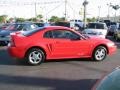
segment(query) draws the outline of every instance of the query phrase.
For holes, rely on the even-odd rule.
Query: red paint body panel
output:
[[[81,36],[82,38],[82,35],[76,32],[71,30],[71,29],[64,27],[59,27],[55,26],[53,27],[49,27],[45,28],[45,30],[40,31],[32,35],[27,37],[28,36],[18,35],[12,35],[12,38],[15,44],[15,46],[11,46],[11,44],[8,48],[8,50],[11,56],[13,57],[20,58],[24,58],[26,53],[29,49],[33,47],[37,47],[41,48],[45,51],[46,55],[46,59],[48,60],[49,59],[53,59],[70,58],[81,58],[92,57],[92,54],[94,50],[97,46],[102,45],[106,46],[110,55],[114,53],[116,50],[116,46],[114,45],[110,46],[107,44],[113,44],[113,42],[109,40],[106,39],[94,38],[85,39],[84,37],[80,40],[61,39],[49,38],[44,38],[43,36],[46,31],[54,30],[63,29],[74,32],[75,33]]]

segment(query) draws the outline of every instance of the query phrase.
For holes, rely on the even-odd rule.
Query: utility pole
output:
[[[37,5],[36,1],[34,5],[35,5],[35,17],[37,17],[37,10],[36,3]]]
[[[65,22],[67,19],[67,0],[65,0]]]
[[[108,7],[108,17],[107,15],[109,21],[110,17],[110,7],[112,6],[110,2],[108,5],[107,3]]]
[[[98,22],[100,20],[101,8],[101,6],[98,6],[98,12],[99,10],[98,15]]]
[[[88,1],[86,0],[84,0],[83,4],[84,8],[84,20],[83,18],[84,24],[84,29],[86,26],[86,6],[88,3]]]

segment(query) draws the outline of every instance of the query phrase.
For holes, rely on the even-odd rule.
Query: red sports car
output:
[[[84,36],[77,32],[69,28],[60,26],[48,26],[50,27],[45,27],[39,28],[35,30],[27,31],[19,33],[15,33],[11,35],[11,41],[9,45],[8,50],[11,56],[25,60],[30,64],[35,65],[37,65],[41,63],[46,60],[56,59],[75,58],[91,58],[92,60],[101,61],[105,59],[108,54],[113,54],[116,50],[116,45],[111,41],[107,39],[97,38],[92,37]]]

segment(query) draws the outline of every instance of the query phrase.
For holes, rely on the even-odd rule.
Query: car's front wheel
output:
[[[92,59],[96,61],[101,61],[105,59],[107,55],[107,49],[103,46],[98,46],[94,51],[92,57],[93,55]]]
[[[41,49],[35,48],[33,48],[29,50],[26,56],[26,60],[29,64],[33,65],[37,65],[42,63],[45,59],[45,55],[43,51]]]

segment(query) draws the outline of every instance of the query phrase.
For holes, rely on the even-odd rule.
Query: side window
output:
[[[56,38],[63,39],[78,39],[79,38],[80,40],[80,36],[77,34],[71,31],[65,30],[51,30],[53,31],[48,31],[44,33],[43,37],[46,38],[55,38],[58,39]]]
[[[64,33],[64,31],[62,30],[54,30],[53,33],[53,38],[65,38]]]
[[[55,30],[57,31],[53,31],[53,38],[57,38],[66,39],[71,39],[80,38],[80,36],[75,33],[71,31],[65,30]]]
[[[52,38],[52,31],[49,31],[45,32],[43,37],[46,38]]]
[[[23,27],[23,31],[25,31],[29,30],[29,29],[28,25],[25,25],[24,23]]]
[[[78,39],[79,38],[80,40],[80,36],[77,34],[71,31],[65,31],[65,37],[68,39]]]
[[[18,25],[17,30],[19,30],[19,31],[23,29],[23,25]]]

